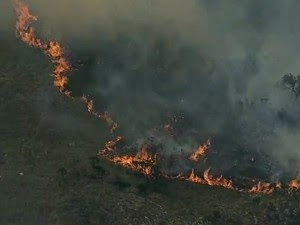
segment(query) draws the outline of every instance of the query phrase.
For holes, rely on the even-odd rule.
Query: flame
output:
[[[201,144],[196,150],[193,154],[190,155],[189,159],[193,161],[198,162],[201,157],[206,153],[211,146],[211,142],[209,138],[205,144]]]
[[[36,38],[35,36],[35,32],[34,28],[30,27],[31,22],[38,20],[36,19],[38,18],[30,14],[29,9],[28,7],[18,0],[14,0],[13,2],[17,16],[16,27],[16,31],[17,35],[21,40],[29,45],[29,46],[39,48],[44,48],[44,45],[41,40]]]
[[[217,177],[213,177],[213,176],[209,174],[210,169],[205,170],[203,174],[203,178],[201,178],[195,174],[195,170],[193,168],[191,172],[186,179],[188,181],[195,183],[205,184],[211,186],[219,186],[224,187],[230,189],[234,189],[233,185],[231,180],[228,180],[222,177],[223,176]]]
[[[87,111],[93,115],[106,121],[111,128],[110,131],[112,134],[118,127],[118,123],[114,121],[108,112],[106,110],[104,113],[100,113],[96,111],[94,105],[94,101],[90,99],[86,96],[83,96],[81,99],[85,102],[87,110]]]
[[[55,41],[51,41],[48,43],[43,43],[43,41],[37,38],[35,33],[35,29],[29,25],[38,18],[30,14],[28,6],[18,0],[14,0],[14,5],[17,16],[16,29],[17,36],[24,42],[30,46],[41,49],[51,60],[54,64],[54,68],[52,73],[53,81],[53,85],[61,92],[70,97],[71,92],[66,89],[69,79],[67,75],[71,70],[71,66],[67,59],[64,56],[64,51],[62,47],[59,43]],[[100,118],[105,120],[111,127],[111,132],[113,132],[117,129],[118,125],[111,117],[107,111],[101,114],[95,111],[93,101],[88,99],[85,96],[81,98],[87,104],[87,110],[92,114]]]
[[[150,177],[153,173],[153,168],[156,163],[156,153],[155,155],[149,154],[147,150],[147,146],[144,145],[137,153],[135,156],[131,156],[127,155],[123,156],[106,156],[109,160],[117,164],[133,170],[136,171],[141,172],[145,175]]]
[[[194,183],[198,183],[205,184],[205,182],[202,178],[198,177],[195,173],[195,171],[196,170],[192,169],[191,173],[190,173],[186,179],[186,180]]]
[[[53,59],[57,59],[62,58],[63,49],[62,48],[58,42],[50,41],[49,44],[49,48],[47,50],[48,55]]]
[[[206,181],[208,185],[213,186],[220,186],[230,189],[234,189],[232,183],[232,181],[230,180],[228,180],[222,177],[223,176],[217,177],[213,177],[213,176],[209,174],[210,169],[206,169],[208,170],[205,170],[203,175],[205,180]]]
[[[121,136],[119,136],[115,139],[117,140],[111,140],[105,143],[105,145],[104,149],[100,150],[98,154],[99,155],[103,155],[101,156],[107,155],[107,154],[112,152],[116,150],[116,147],[119,142],[123,139]]]
[[[258,183],[251,188],[248,192],[251,193],[270,194],[273,193],[275,189],[276,188],[272,187],[272,184],[271,183],[259,181]]]
[[[33,21],[37,21],[37,17],[30,14],[28,6],[18,0],[14,0],[14,5],[17,16],[16,29],[16,33],[19,38],[28,45],[32,47],[41,49],[46,55],[48,55],[55,66],[52,75],[54,79],[54,86],[60,90],[63,93],[69,96],[70,92],[66,90],[66,85],[68,81],[67,73],[71,70],[71,66],[64,56],[64,52],[62,47],[58,42],[52,41],[44,44],[42,40],[37,38],[35,33],[35,29],[30,26]]]
[[[66,86],[68,82],[69,78],[68,80],[67,74],[71,69],[70,63],[64,57],[64,53],[63,49],[59,43],[57,42],[51,41],[48,46],[46,50],[47,55],[50,57],[55,66],[54,71],[53,69],[54,86],[60,90],[62,92],[70,96],[70,92],[66,90]]]
[[[17,15],[16,28],[16,35],[25,43],[29,46],[40,49],[49,57],[54,65],[54,68],[52,73],[53,79],[53,85],[62,93],[70,97],[70,91],[67,90],[66,86],[69,80],[67,74],[72,70],[70,62],[66,59],[64,50],[60,44],[56,41],[44,42],[40,39],[36,37],[36,33],[34,28],[30,26],[32,22],[37,21],[37,17],[30,14],[29,7],[19,0],[13,0],[15,10]],[[102,156],[115,163],[125,167],[142,173],[147,176],[152,176],[157,159],[157,155],[148,153],[147,148],[144,144],[134,157],[129,155],[121,156],[113,156],[112,154],[116,149],[119,142],[123,139],[121,136],[117,136],[115,140],[107,141],[103,150],[99,151],[98,155]],[[191,172],[188,176],[180,175],[173,177],[163,174],[164,177],[175,179],[186,180],[191,182],[213,186],[219,186],[230,189],[234,189],[240,191],[246,191],[250,193],[255,193],[272,194],[276,187],[277,189],[281,188],[281,184],[279,182],[275,187],[270,183],[259,181],[258,183],[248,190],[241,190],[234,188],[231,180],[228,180],[222,177],[214,177],[209,174],[210,169],[205,170],[203,174],[203,178],[197,176],[193,168]],[[105,120],[110,125],[112,134],[118,127],[118,124],[113,120],[108,112],[100,113],[95,110],[94,102],[85,96],[81,98],[85,103],[88,112],[95,116]],[[194,153],[190,155],[189,159],[196,162],[204,155],[211,146],[210,138],[206,143],[199,146]],[[288,186],[291,189],[300,189],[300,184],[299,179],[291,180]],[[171,125],[167,124],[164,128],[172,133],[174,129]]]
[[[292,180],[291,180],[289,184],[289,187],[292,189],[300,189],[300,182],[296,179]]]

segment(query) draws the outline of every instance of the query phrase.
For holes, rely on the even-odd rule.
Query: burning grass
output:
[[[36,37],[35,29],[31,25],[31,23],[37,20],[37,17],[30,14],[28,6],[18,0],[14,0],[15,9],[17,14],[16,31],[18,37],[29,46],[42,50],[51,60],[54,66],[52,74],[53,78],[53,86],[67,96],[71,97],[71,93],[66,87],[69,80],[68,75],[72,68],[70,63],[66,58],[63,47],[58,42],[54,41],[46,42]],[[87,111],[96,117],[103,119],[109,124],[111,133],[115,136],[115,140],[111,140],[106,143],[104,149],[100,151],[98,155],[125,167],[142,173],[146,176],[152,176],[154,168],[158,159],[157,153],[153,154],[148,152],[149,146],[143,145],[134,156],[128,155],[116,155],[115,152],[118,143],[122,140],[122,136],[118,136],[114,134],[118,127],[118,123],[114,121],[108,112],[99,113],[95,108],[93,100],[85,96],[80,99],[86,104]],[[251,193],[257,193],[268,194],[272,193],[276,189],[269,183],[260,181],[252,187],[248,189],[239,189],[235,187],[232,181],[223,177],[224,176],[215,177],[209,174],[210,169],[205,170],[202,177],[197,176],[194,170],[188,175],[179,175],[175,176],[175,179],[184,180],[196,183],[212,186],[219,186],[230,189],[239,191],[243,191]],[[210,139],[205,143],[200,145],[189,157],[190,161],[198,162],[211,147],[211,141]],[[300,189],[299,181],[296,179],[291,181],[288,185],[290,189]],[[278,184],[274,187],[280,189],[281,185]],[[170,177],[166,174],[161,174],[166,177]],[[166,129],[170,130],[170,125]]]

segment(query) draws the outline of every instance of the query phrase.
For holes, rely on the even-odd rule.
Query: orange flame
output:
[[[214,177],[211,175],[209,175],[209,173],[210,169],[206,169],[208,170],[205,170],[203,175],[204,177],[204,179],[208,185],[213,186],[220,186],[230,189],[234,189],[232,183],[232,181],[230,180],[228,180],[222,177],[223,176],[218,177]]]
[[[251,188],[248,192],[251,193],[255,193],[270,194],[274,192],[275,188],[271,186],[273,185],[270,183],[259,181],[258,183]],[[279,187],[278,185],[277,187]]]
[[[85,96],[84,95],[81,99],[85,102],[87,110],[87,111],[93,115],[106,121],[111,128],[110,131],[112,134],[118,127],[118,123],[114,121],[108,112],[105,112],[101,114],[95,110],[94,103],[94,101]]]
[[[105,143],[105,145],[104,149],[100,150],[98,154],[103,156],[108,154],[108,153],[112,152],[116,150],[116,146],[123,138],[120,136],[119,136],[115,139],[117,140],[112,140]]]
[[[43,43],[43,41],[37,38],[35,33],[35,29],[29,25],[38,18],[30,14],[28,6],[27,6],[18,0],[14,0],[14,5],[17,16],[16,29],[17,36],[24,42],[30,46],[41,49],[44,53],[50,57],[55,66],[52,76],[54,77],[54,86],[60,90],[63,93],[69,96],[70,92],[66,90],[66,84],[68,83],[68,79],[67,74],[71,69],[70,63],[66,60],[64,56],[64,52],[60,44],[57,42],[52,41],[48,43]]]
[[[195,171],[196,170],[192,169],[191,173],[190,173],[186,179],[186,180],[194,183],[198,183],[205,184],[205,182],[202,178],[198,177],[195,173]]]
[[[209,138],[205,144],[201,144],[196,150],[193,154],[190,155],[189,159],[193,161],[198,162],[201,157],[206,153],[211,146],[211,142]]]
[[[289,184],[289,187],[292,189],[300,189],[300,182],[298,180],[294,179],[295,180],[291,180]]]
[[[61,45],[57,42],[53,41],[46,43],[36,37],[35,31],[34,27],[30,27],[31,23],[37,20],[37,17],[30,14],[28,7],[19,0],[13,0],[15,9],[17,15],[16,28],[16,34],[21,40],[31,47],[42,49],[41,50],[50,58],[54,65],[54,69],[52,75],[54,79],[54,86],[61,92],[70,97],[70,93],[66,88],[68,81],[67,73],[71,70],[71,66],[67,59],[64,57],[65,53]],[[149,154],[146,146],[142,146],[142,147],[135,156],[109,156],[116,149],[116,145],[123,139],[119,135],[115,140],[107,142],[103,150],[99,151],[99,155],[103,156],[112,162],[142,173],[147,176],[152,176],[157,159],[157,155]],[[231,180],[228,180],[222,177],[214,177],[209,174],[210,169],[204,171],[203,178],[196,176],[194,168],[188,176],[180,175],[173,177],[173,179],[183,179],[191,182],[215,186],[219,186],[240,191],[246,191],[252,193],[272,194],[275,189],[270,183],[260,182],[248,190],[241,190],[234,188]],[[104,119],[111,127],[111,132],[113,132],[117,129],[118,125],[111,117],[107,111],[101,114],[95,110],[93,100],[89,100],[87,97],[83,96],[82,99],[86,104],[88,112],[97,117]],[[196,162],[204,155],[211,146],[210,139],[204,144],[199,146],[189,159]],[[296,179],[289,182],[289,187],[292,189],[300,189],[300,182]],[[170,131],[173,130],[172,125],[166,125],[165,128]],[[281,184],[277,183],[276,188],[281,188]],[[164,175],[166,177],[172,178],[170,176]]]
[[[123,166],[132,170],[141,172],[145,175],[150,177],[153,173],[153,167],[156,163],[156,155],[149,154],[146,146],[143,146],[137,153],[135,156],[129,156],[127,155],[123,156],[119,156],[105,157],[107,158],[111,161],[115,163]]]
[[[39,48],[44,48],[44,45],[41,40],[36,38],[35,36],[35,32],[34,28],[30,27],[29,27],[32,22],[37,20],[37,17],[34,16],[30,14],[29,9],[28,7],[18,0],[14,0],[14,5],[16,12],[17,16],[16,27],[16,31],[17,35],[21,40],[29,45],[29,46]]]
[[[224,187],[230,189],[234,189],[233,185],[231,180],[228,180],[222,177],[223,176],[217,177],[213,177],[213,176],[209,174],[210,169],[205,170],[203,174],[203,178],[198,177],[195,173],[194,168],[186,179],[191,182],[197,183],[204,184],[211,186],[219,186]]]

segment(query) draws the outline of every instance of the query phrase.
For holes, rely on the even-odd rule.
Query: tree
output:
[[[289,73],[284,75],[281,80],[281,85],[283,89],[287,89],[291,91],[292,91],[295,96],[296,100],[300,94],[300,76],[294,76],[293,74]]]

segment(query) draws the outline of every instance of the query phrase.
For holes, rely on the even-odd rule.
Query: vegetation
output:
[[[276,225],[285,224],[299,224],[299,196],[280,192],[270,196],[263,196],[255,198],[251,195],[243,194],[221,188],[215,188],[160,178],[148,179],[108,162],[95,156],[97,149],[109,138],[104,123],[90,116],[80,102],[72,101],[57,92],[52,86],[52,79],[49,75],[51,68],[51,64],[43,54],[22,44],[14,38],[14,29],[5,37],[0,36],[0,60],[1,64],[0,99],[0,224],[9,225],[45,225],[49,224],[66,225],[121,225],[126,224],[139,225],[143,224],[152,225],[168,225],[239,224],[251,225],[256,224]]]

